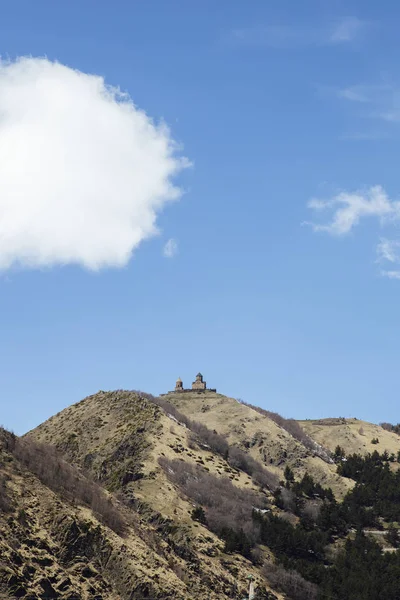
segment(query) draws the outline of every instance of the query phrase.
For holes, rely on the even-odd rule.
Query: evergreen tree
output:
[[[284,472],[285,482],[286,480],[286,486],[289,487],[294,481],[295,480],[293,471],[292,470],[289,466],[290,465],[286,465]]]
[[[390,524],[388,528],[388,530],[385,537],[386,541],[392,546],[396,548],[398,548],[400,544],[400,537],[398,529],[392,524]]]

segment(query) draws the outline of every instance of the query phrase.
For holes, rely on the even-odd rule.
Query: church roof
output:
[[[178,382],[181,383],[182,383],[182,381],[180,377],[178,377],[177,382],[178,384]]]

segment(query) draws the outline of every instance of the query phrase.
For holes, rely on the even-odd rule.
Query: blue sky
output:
[[[79,113],[79,96],[61,84],[45,111],[35,96],[38,86],[23,94],[23,110],[34,116],[36,129],[19,127],[18,145],[7,144],[7,170],[15,167],[20,179],[32,177],[26,192],[26,220],[4,233],[13,244],[0,247],[0,297],[1,423],[21,434],[68,405],[100,389],[140,389],[157,394],[171,389],[178,375],[189,385],[200,368],[212,388],[295,418],[354,416],[374,421],[400,421],[397,405],[400,326],[398,316],[400,285],[398,152],[400,120],[400,76],[398,67],[400,6],[395,1],[382,4],[367,0],[355,2],[234,0],[191,2],[182,0],[53,2],[20,0],[12,3],[0,2],[0,53],[3,58],[44,57],[85,74],[103,76],[106,83],[130,94],[134,104],[159,123],[165,121],[180,157],[188,158],[168,180],[185,192],[175,201],[166,201],[155,210],[158,233],[144,232],[128,258],[117,216],[110,238],[92,217],[87,235],[74,238],[73,259],[52,257],[51,252],[64,237],[71,205],[80,210],[73,191],[103,175],[89,154],[95,135],[67,126],[72,155],[78,143],[88,149],[87,158],[59,173],[55,165],[45,177],[49,154],[37,150],[32,161],[16,152],[31,131],[46,131],[51,106],[58,132],[58,104],[66,94]],[[100,199],[106,215],[112,214],[121,197],[129,199],[139,172],[133,164],[132,177],[113,159],[114,151],[104,155],[107,191]],[[67,216],[35,222],[47,243],[44,259],[39,241],[23,246],[43,195],[55,203],[43,212]],[[0,166],[0,228],[11,212],[15,181]],[[115,129],[106,134],[117,149],[119,139]],[[0,142],[9,131],[0,121]],[[80,248],[84,236],[93,246]],[[157,170],[148,162],[150,180]],[[12,84],[0,78],[0,88]],[[129,142],[123,130],[120,144]],[[60,80],[71,71],[59,71]],[[96,145],[103,149],[100,133]]]

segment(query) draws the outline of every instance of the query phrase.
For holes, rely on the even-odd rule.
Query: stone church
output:
[[[191,389],[184,389],[182,379],[180,378],[176,381],[175,392],[191,392],[195,391],[199,392],[206,391],[212,392],[216,392],[216,389],[208,389],[206,383],[203,379],[203,375],[199,372],[196,376],[195,380],[192,384]]]

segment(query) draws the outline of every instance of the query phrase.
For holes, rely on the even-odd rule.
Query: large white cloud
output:
[[[102,77],[85,74],[44,58],[21,58],[12,62],[0,61],[0,269],[6,269],[17,263],[29,268],[61,264],[77,264],[95,270],[108,266],[123,267],[129,260],[133,251],[143,240],[156,233],[156,215],[166,203],[178,198],[182,192],[173,184],[173,178],[189,162],[178,154],[178,149],[165,125],[157,125],[125,95],[106,85]]]

